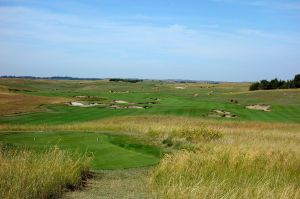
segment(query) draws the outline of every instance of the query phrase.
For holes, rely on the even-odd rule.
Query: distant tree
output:
[[[294,82],[295,89],[296,88],[300,88],[300,74],[296,74],[298,75],[295,75]]]
[[[116,82],[127,82],[132,83],[143,82],[143,80],[137,79],[128,79],[116,78],[112,78],[110,79],[109,80],[109,81]]]
[[[285,85],[285,88],[289,89],[290,88],[295,88],[295,84],[294,80],[288,80]]]
[[[270,81],[270,87],[271,89],[275,89],[279,88],[279,82],[277,78],[276,78]]]
[[[266,90],[271,89],[270,82],[266,80],[261,80],[260,84],[259,85],[259,89],[262,90]]]
[[[256,83],[252,83],[250,86],[249,90],[252,91],[260,89],[259,88],[260,83],[259,82],[255,82]]]
[[[279,80],[278,84],[278,88],[283,88],[283,86],[287,83],[285,81],[281,80]]]
[[[293,80],[283,81],[284,80],[279,80],[276,78],[270,81],[270,82],[266,80],[261,80],[260,82],[256,82],[250,85],[249,89],[250,91],[257,90],[261,90],[278,89],[278,88],[283,89],[300,88],[300,74],[297,74]]]

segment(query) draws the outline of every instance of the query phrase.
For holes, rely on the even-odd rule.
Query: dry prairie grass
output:
[[[204,126],[213,129],[222,130],[222,132],[232,133],[236,132],[237,133],[241,132],[246,133],[253,133],[277,131],[286,132],[300,132],[300,124],[294,123],[278,123],[256,122],[224,121],[218,121],[214,120],[190,117],[166,116],[123,116],[121,117],[116,117],[80,123],[72,123],[60,125],[20,125],[0,124],[0,131],[31,131],[35,130],[44,131],[50,130],[77,131],[116,131],[139,134],[144,134],[152,130],[158,131],[162,133],[169,132],[184,128],[198,128]]]
[[[166,138],[186,139],[190,136],[192,141],[187,144],[193,144],[192,148],[184,144],[180,151],[172,150],[172,153],[164,157],[159,165],[155,168],[151,177],[151,187],[154,196],[160,198],[255,198],[299,198],[300,190],[300,124],[294,123],[271,123],[205,120],[196,118],[169,116],[141,116],[131,117],[125,116],[87,122],[62,125],[0,125],[0,131],[102,131],[121,132],[155,138],[160,143]],[[218,139],[202,139],[207,137],[218,135]]]
[[[41,111],[40,105],[47,104],[53,104],[65,102],[67,101],[66,99],[62,98],[53,97],[35,96],[23,94],[18,94],[6,91],[3,89],[4,90],[0,90],[0,116],[24,113]]]
[[[263,199],[268,198],[295,199],[300,197],[300,174],[299,170],[300,166],[300,158],[299,154],[289,153],[273,150],[266,151],[253,149],[249,150],[241,150],[240,148],[222,147],[210,148],[200,150],[195,153],[185,151],[166,156],[154,171],[150,180],[155,198],[192,198],[223,198],[238,199],[259,198]]]
[[[12,125],[4,124],[0,125],[0,132],[19,131],[68,131],[72,132],[79,131],[97,131],[114,132],[132,134],[139,136],[153,136],[161,141],[169,136],[177,135],[176,134],[186,128],[188,133],[206,128],[216,132],[220,132],[222,139],[218,139],[204,144],[208,145],[212,144],[225,145],[230,145],[241,146],[249,148],[276,148],[284,151],[289,150],[296,151],[300,151],[300,124],[294,123],[275,123],[253,122],[218,121],[214,120],[206,120],[187,117],[165,116],[127,116],[123,117],[118,117],[88,122],[59,125]]]
[[[32,151],[22,150],[8,149],[0,149],[0,198],[5,199],[33,199],[54,198],[61,195],[67,186],[70,187],[75,187],[80,185],[83,176],[88,170],[90,159],[84,156],[75,155],[58,149],[49,150],[47,153],[36,153]]]

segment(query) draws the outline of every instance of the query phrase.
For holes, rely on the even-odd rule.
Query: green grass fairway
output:
[[[228,111],[239,116],[238,118],[218,118],[218,120],[253,121],[276,122],[289,122],[300,123],[300,89],[257,91],[248,92],[249,84],[245,83],[228,83],[214,84],[192,83],[184,83],[180,84],[176,83],[155,81],[146,81],[138,83],[112,82],[103,80],[99,81],[67,81],[15,79],[0,79],[0,86],[4,89],[8,89],[10,93],[31,96],[46,96],[52,98],[58,97],[63,98],[68,102],[81,101],[91,101],[106,104],[106,106],[100,106],[85,108],[68,106],[63,103],[53,104],[39,104],[40,111],[35,113],[27,112],[17,113],[9,115],[0,114],[0,124],[41,124],[50,125],[83,122],[118,116],[155,115],[168,115],[185,116],[207,118],[211,110],[216,109]],[[124,100],[135,106],[150,106],[150,108],[144,109],[113,109],[109,106],[116,105],[115,100]],[[245,106],[253,104],[267,104],[272,106],[271,112],[266,112],[246,109]],[[80,99],[75,96],[90,96],[95,97],[92,99]],[[237,100],[238,103],[230,103],[232,99]],[[0,108],[6,105],[0,103]],[[158,101],[154,100],[156,97]]]
[[[63,149],[75,151],[82,153],[88,152],[93,153],[94,157],[92,164],[93,169],[116,169],[140,167],[152,165],[158,163],[160,158],[160,149],[150,146],[140,144],[140,141],[129,136],[119,135],[114,135],[95,133],[73,133],[70,132],[66,133],[9,133],[0,135],[0,142],[16,145],[16,146],[29,148],[40,151],[45,150],[56,145]]]

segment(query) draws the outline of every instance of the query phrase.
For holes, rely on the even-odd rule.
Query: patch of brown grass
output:
[[[0,114],[1,116],[8,115],[24,113],[41,111],[42,110],[40,106],[44,104],[53,104],[60,103],[68,101],[67,100],[63,98],[52,97],[36,96],[23,94],[19,94],[13,93],[7,91],[6,92],[4,87],[3,86],[1,90],[0,88]]]

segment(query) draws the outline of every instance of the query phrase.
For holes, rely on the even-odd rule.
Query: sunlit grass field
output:
[[[152,166],[149,170],[148,183],[150,197],[159,198],[300,198],[300,89],[261,91],[248,92],[249,83],[226,83],[216,84],[194,83],[178,83],[155,81],[145,81],[141,83],[110,82],[106,80],[96,81],[69,81],[6,79],[0,79],[0,142],[14,147],[28,150],[36,154],[42,154],[54,145],[67,153],[89,154],[93,159],[90,165],[93,170],[104,169],[123,169]],[[256,104],[271,105],[270,111],[251,110],[244,107]],[[97,103],[102,105],[91,107],[78,107],[70,106],[69,102]],[[228,112],[237,117],[226,117],[226,115],[216,115],[214,110]],[[18,99],[24,99],[14,103]]]
[[[153,165],[158,163],[161,153],[159,149],[157,148],[140,144],[138,140],[126,135],[114,135],[99,133],[57,133],[46,132],[42,133],[9,133],[0,135],[0,140],[6,143],[14,145],[17,147],[25,147],[39,151],[44,151],[55,146],[59,147],[61,149],[73,152],[78,152],[82,154],[88,153],[92,158],[93,160],[91,165],[93,169],[114,169],[129,168]]]
[[[140,83],[110,82],[106,80],[98,81],[64,81],[30,80],[16,80],[2,79],[0,82],[1,87],[8,90],[1,92],[6,94],[19,93],[13,98],[19,98],[25,95],[37,96],[52,97],[54,103],[46,102],[41,102],[39,107],[40,111],[36,113],[22,114],[27,112],[24,106],[30,108],[25,104],[15,104],[24,108],[24,110],[16,111],[18,114],[12,117],[0,117],[0,124],[60,124],[89,121],[116,116],[141,115],[169,115],[186,116],[206,118],[212,109],[218,109],[228,111],[239,116],[233,120],[246,121],[287,122],[300,122],[300,95],[299,89],[248,92],[249,84],[245,83],[235,84],[205,84],[197,83],[186,84],[164,83],[157,81],[147,81]],[[113,100],[124,100],[130,103],[140,103],[144,105],[150,102],[155,102],[158,104],[150,104],[151,108],[143,109],[113,109],[101,106],[91,107],[87,108],[66,106],[63,102],[57,103],[58,99],[62,101],[81,101],[75,96],[91,96],[100,98],[93,100],[100,103],[113,104]],[[267,104],[272,106],[272,112],[265,112],[246,109],[245,106],[251,104]],[[3,103],[0,110],[7,109]],[[237,103],[230,103],[232,99],[237,101]],[[37,101],[34,97],[30,103]],[[5,115],[5,111],[1,111],[1,115]],[[2,93],[1,100],[6,96]],[[160,99],[158,101],[152,100],[154,98]],[[32,108],[27,111],[32,113]],[[13,106],[11,109],[16,110]]]

